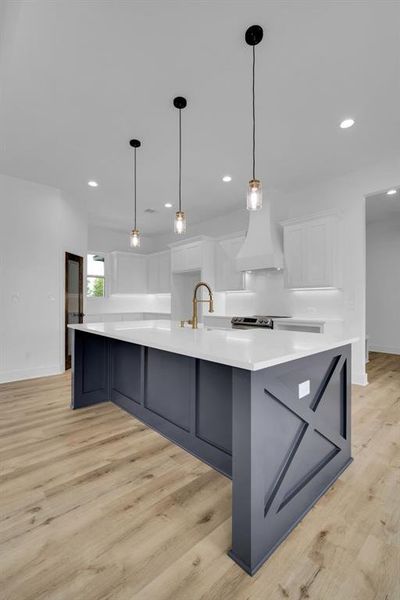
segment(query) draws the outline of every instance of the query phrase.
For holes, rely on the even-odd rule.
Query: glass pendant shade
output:
[[[138,229],[133,229],[130,235],[130,246],[131,248],[135,248],[140,247],[140,233]]]
[[[182,211],[177,211],[176,214],[174,226],[174,232],[177,234],[182,234],[186,233],[186,220],[185,213]]]
[[[260,181],[255,179],[249,180],[249,185],[247,195],[247,210],[254,211],[258,210],[262,208],[262,186]]]

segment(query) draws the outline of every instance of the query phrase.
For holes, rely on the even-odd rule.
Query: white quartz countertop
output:
[[[100,323],[91,323],[68,326],[69,328],[179,354],[206,360],[252,371],[258,370],[356,342],[358,338],[320,334],[274,330],[239,330],[214,328],[205,326],[195,330],[189,327],[181,328],[177,322],[165,320],[148,320],[144,321],[135,321]]]

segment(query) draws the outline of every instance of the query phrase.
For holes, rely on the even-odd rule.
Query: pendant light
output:
[[[247,195],[247,210],[255,211],[262,208],[262,188],[261,181],[257,179],[255,174],[256,140],[256,128],[255,93],[255,46],[259,44],[263,37],[263,30],[261,26],[257,25],[253,25],[247,29],[245,36],[245,40],[248,45],[252,46],[253,59],[252,70],[252,119],[253,123],[252,142],[252,161],[253,165],[252,172],[252,179],[250,180]]]
[[[134,139],[130,140],[130,145],[134,150],[133,175],[134,199],[134,227],[130,235],[130,247],[135,248],[140,247],[140,233],[137,227],[137,211],[136,188],[136,151],[141,145],[141,141]]]
[[[178,210],[176,213],[174,225],[174,232],[179,235],[186,233],[186,219],[185,214],[182,210],[182,173],[181,175],[182,167],[182,136],[181,117],[181,113],[182,109],[186,107],[187,103],[186,98],[178,96],[174,98],[173,103],[175,107],[179,110],[179,199]]]

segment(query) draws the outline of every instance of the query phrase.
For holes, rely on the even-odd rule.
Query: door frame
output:
[[[83,257],[69,252],[65,252],[65,265],[64,269],[65,273],[64,305],[64,329],[65,351],[65,370],[71,369],[71,359],[68,355],[68,331],[67,327],[68,315],[67,293],[68,287],[68,260],[73,260],[78,262],[79,266],[79,323],[83,323],[83,315],[84,317],[83,308]]]

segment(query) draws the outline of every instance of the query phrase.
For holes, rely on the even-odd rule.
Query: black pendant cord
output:
[[[134,228],[136,231],[137,221],[137,210],[136,191],[136,146],[134,149],[134,167],[133,171],[134,175]]]
[[[255,100],[255,45],[252,46],[253,52],[253,58],[252,81],[252,107],[253,129],[252,147],[253,161],[253,180],[255,180],[256,146],[256,123]]]
[[[263,28],[259,25],[253,25],[247,29],[245,35],[245,40],[248,45],[252,46],[253,59],[252,66],[252,119],[253,123],[252,138],[252,154],[253,164],[252,179],[256,181],[256,118],[255,95],[255,84],[256,86],[255,77],[256,65],[255,46],[259,44],[263,38]]]
[[[182,142],[181,113],[181,109],[179,109],[179,212],[181,212],[182,194],[181,176],[182,164]]]

